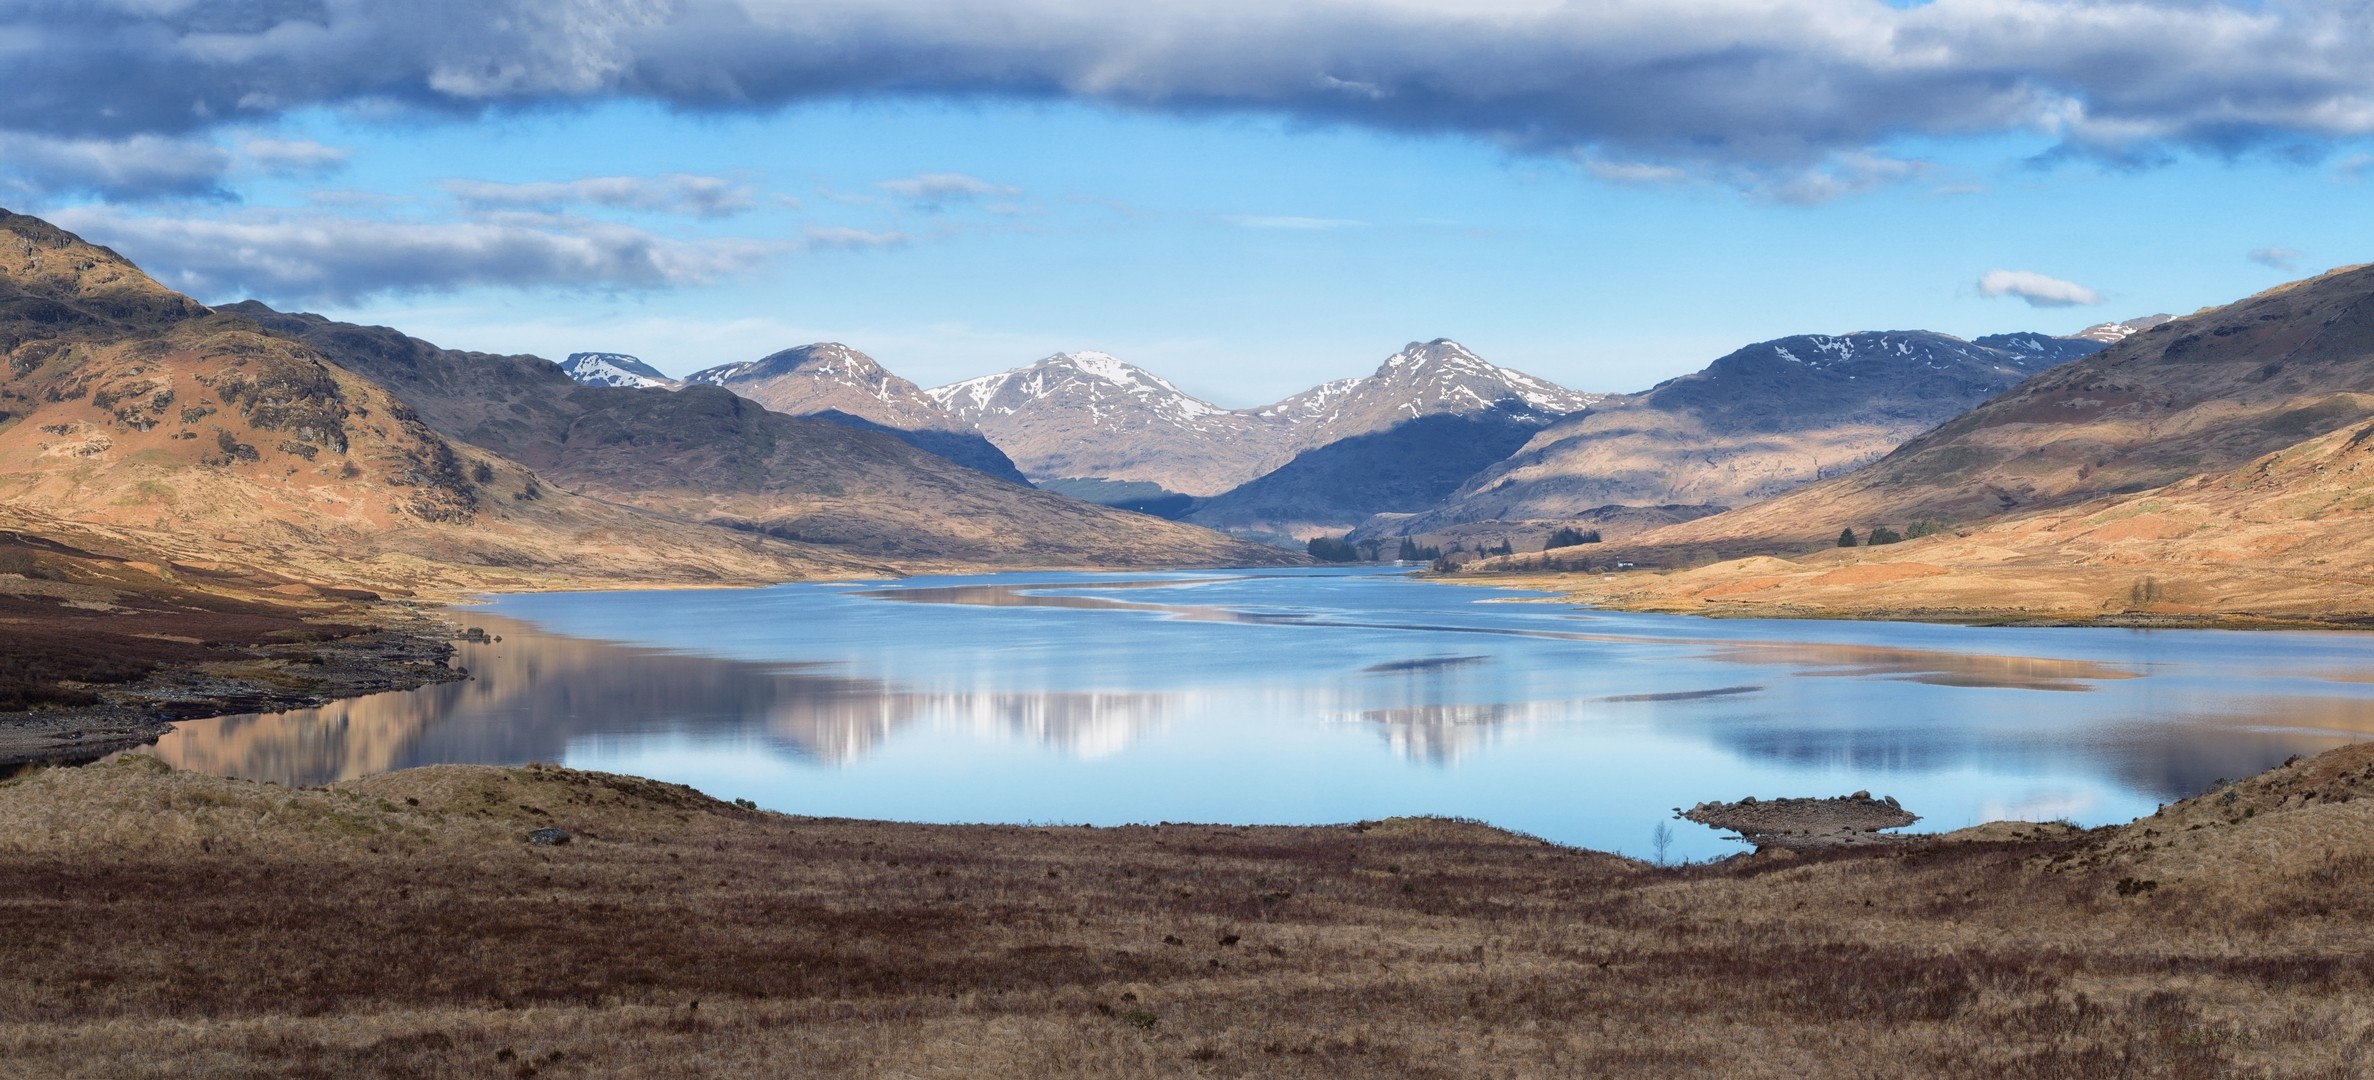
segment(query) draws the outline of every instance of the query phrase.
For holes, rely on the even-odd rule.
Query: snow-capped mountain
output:
[[[911,382],[890,372],[869,356],[845,345],[827,342],[783,350],[757,360],[720,365],[687,375],[686,382],[724,386],[773,410],[793,415],[808,415],[836,411],[898,429],[962,430],[967,426]]]
[[[1609,395],[1571,390],[1542,379],[1489,363],[1453,340],[1439,339],[1423,343],[1413,342],[1386,360],[1369,377],[1329,382],[1257,411],[1258,415],[1294,426],[1317,428],[1317,441],[1301,440],[1305,445],[1321,445],[1336,439],[1378,431],[1421,416],[1497,414],[1544,424],[1588,407]]]
[[[2135,334],[2174,320],[2174,316],[2165,313],[2161,313],[2114,322],[2095,324],[2069,336],[2106,345],[2115,343]]]
[[[1190,396],[1160,377],[1103,352],[1058,353],[1029,366],[930,389],[928,394],[958,416],[979,424],[984,418],[1061,408],[1083,411],[1100,427],[1119,430],[1141,422],[1191,428],[1210,417],[1230,415],[1231,411]]]
[[[1092,478],[1155,483],[1170,491],[1199,495],[1217,494],[1274,466],[1288,456],[1282,429],[1247,413],[1229,410],[1191,396],[1157,376],[1099,351],[1054,354],[1030,366],[934,388],[926,393],[1005,451],[1028,475],[1040,478]]]
[[[1229,410],[1194,397],[1150,373],[1099,351],[1059,354],[1024,368],[935,388],[927,392],[996,442],[1032,476],[1152,482],[1174,492],[1215,496],[1285,464],[1298,453],[1428,416],[1489,416],[1537,426],[1587,406],[1604,395],[1581,393],[1486,362],[1453,341],[1410,344],[1367,377],[1334,380],[1263,408]]]
[[[1642,393],[1607,400],[1547,427],[1511,456],[1471,477],[1445,503],[1415,517],[1364,526],[1364,533],[1415,535],[1482,521],[1559,521],[1607,506],[1739,506],[1856,468],[2039,372],[2099,351],[2100,342],[2032,333],[1994,335],[1971,341],[1928,331],[1873,331],[1834,335],[1800,335],[1752,344]]]
[[[1027,483],[1002,451],[910,381],[892,373],[868,355],[842,344],[827,342],[786,349],[756,360],[709,367],[687,377],[686,382],[721,386],[776,412],[829,419],[853,426],[882,429],[918,447],[974,469],[1017,483]]]
[[[592,385],[623,387],[674,387],[680,384],[633,355],[605,352],[580,352],[571,354],[558,366],[576,382]]]

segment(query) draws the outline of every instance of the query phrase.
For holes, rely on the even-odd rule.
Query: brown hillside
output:
[[[297,343],[267,333],[245,318],[209,310],[155,283],[122,258],[34,218],[0,212],[0,360],[0,520],[46,535],[66,526],[112,537],[190,566],[238,565],[301,578],[388,588],[488,588],[569,579],[757,580],[867,572],[868,564],[834,553],[694,527],[563,491],[514,461],[450,442],[387,391]]]
[[[1725,514],[1647,534],[1641,544],[1667,550],[1698,548],[1732,554],[1795,549],[1832,540],[1841,528],[1931,520],[1950,525],[2156,488],[2186,477],[2229,469],[2302,440],[2374,416],[2374,267],[2342,269],[2139,332],[2095,355],[2042,373],[1857,471]]]
[[[676,390],[580,385],[543,358],[451,351],[387,328],[335,323],[315,315],[286,315],[252,302],[229,307],[386,385],[430,425],[479,447],[522,462],[570,490],[694,521],[837,547],[902,564],[987,563],[1006,565],[1255,565],[1299,561],[1295,554],[1231,539],[1207,530],[1087,503],[1005,482],[949,462],[885,433],[777,413],[719,387],[695,385]]]
[[[2010,517],[1895,545],[1825,550],[1793,560],[1757,556],[1679,572],[1566,576],[1547,583],[1594,602],[1653,609],[1743,614],[1919,614],[1997,618],[2247,621],[2261,619],[2364,625],[2374,621],[2374,423],[2360,423],[2309,439],[2236,468],[2191,478],[2154,490]],[[1567,548],[1558,555],[1611,566],[1614,555]],[[1537,556],[1494,561],[1507,569],[1539,568]]]
[[[0,942],[0,1046],[11,1072],[35,1076],[450,1077],[1515,1077],[2330,1078],[2360,1075],[2374,1031],[2374,747],[2360,744],[2297,762],[2106,830],[2005,823],[1897,843],[1665,868],[1453,821],[1409,818],[1316,828],[938,826],[788,817],[734,807],[671,784],[555,768],[431,767],[304,790],[172,771],[145,757],[0,782],[0,887],[13,917]],[[574,834],[562,847],[526,842],[548,826]]]

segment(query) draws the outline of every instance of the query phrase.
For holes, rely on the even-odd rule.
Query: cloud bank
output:
[[[2311,154],[2374,128],[2374,7],[2343,0],[1943,0],[1902,8],[1871,0],[1162,0],[1126,5],[1058,0],[333,0],[24,0],[0,4],[0,53],[13,77],[0,103],[0,132],[154,158],[168,141],[317,106],[455,113],[632,98],[690,111],[763,109],[809,100],[888,95],[1072,100],[1174,113],[1244,112],[1394,131],[1457,134],[1528,152],[1579,153],[1637,181],[1677,167],[1789,201],[1819,200],[1886,182],[1909,166],[1876,153],[1893,139],[2041,133],[2072,153],[2136,164],[2178,152]],[[141,176],[9,155],[28,182],[131,193]],[[190,183],[169,167],[152,176],[160,190]]]
[[[378,293],[445,290],[482,285],[636,290],[702,284],[756,267],[776,253],[777,247],[749,240],[678,241],[624,225],[552,215],[514,214],[456,223],[362,220],[315,213],[248,212],[217,219],[137,215],[107,205],[63,210],[50,215],[60,226],[100,237],[160,269],[159,280],[183,292],[207,298],[253,296],[268,299],[350,302]]]

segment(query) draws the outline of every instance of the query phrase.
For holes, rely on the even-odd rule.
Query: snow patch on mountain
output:
[[[618,387],[656,387],[671,388],[680,384],[634,356],[621,353],[599,352],[579,352],[571,354],[558,366],[574,380],[582,384]]]
[[[2127,319],[2117,322],[2095,324],[2080,331],[2070,337],[2108,344],[2113,344],[2125,338],[2174,320],[2174,316],[2163,313]]]

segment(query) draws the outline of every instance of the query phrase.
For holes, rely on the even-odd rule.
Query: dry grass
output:
[[[2374,748],[2348,748],[2117,830],[1998,827],[1929,844],[1664,869],[1457,822],[1407,819],[1331,828],[922,826],[794,818],[742,810],[666,784],[557,769],[427,768],[303,791],[174,772],[144,757],[0,784],[0,1072],[52,1076],[1718,1076],[2356,1076],[2374,1038]],[[530,847],[522,837],[552,823],[578,834],[566,847]]]

